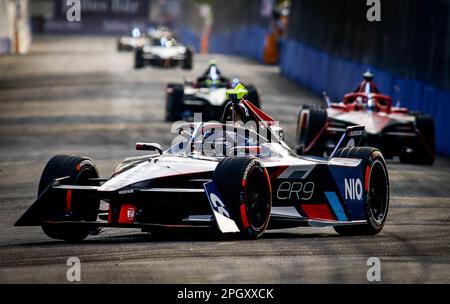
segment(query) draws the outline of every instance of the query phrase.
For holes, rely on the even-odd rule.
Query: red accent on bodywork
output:
[[[392,104],[392,98],[389,96],[381,94],[376,93],[372,93],[371,95],[373,99],[377,102],[376,107],[382,112],[389,113],[391,112]],[[367,99],[369,98],[367,94],[362,92],[355,92],[353,93],[349,93],[344,96],[343,103],[348,106],[353,106],[353,107],[357,106],[355,101],[357,97],[361,97]],[[380,99],[384,101],[385,105],[382,104],[377,100]]]
[[[246,184],[246,180],[244,179],[242,179],[241,183],[243,188],[245,188]]]
[[[245,203],[242,203],[240,206],[240,210],[242,222],[243,226],[245,229],[249,227],[250,227],[250,226],[247,219],[246,208]]]
[[[369,182],[371,167],[369,166],[366,167],[365,176],[365,182],[364,187],[366,192],[368,192],[369,188]]]
[[[66,195],[66,202],[65,209],[66,207],[66,212],[70,212],[71,211],[72,195],[72,190],[67,190]]]
[[[301,127],[302,130],[306,129],[307,118],[308,114],[306,113],[302,113],[301,122],[302,122]]]
[[[327,204],[300,204],[301,208],[303,209],[306,214],[308,218],[313,219],[334,220],[336,220],[335,219],[329,208]]]
[[[264,168],[264,174],[266,178],[269,188],[269,192],[272,193],[271,182],[268,172],[266,168]]]
[[[391,112],[392,113],[408,114],[409,112],[410,111],[406,108],[396,107],[392,107]]]
[[[118,224],[132,224],[134,221],[134,217],[136,212],[136,208],[134,205],[128,204],[121,205]],[[129,215],[129,211],[131,212]]]
[[[249,108],[255,114],[260,121],[276,121],[260,109],[254,105],[250,102],[246,100],[242,100],[242,101],[248,109]]]
[[[277,167],[277,169],[271,173],[270,177],[273,179],[276,178],[284,172],[288,167],[287,165],[285,166],[281,166]]]

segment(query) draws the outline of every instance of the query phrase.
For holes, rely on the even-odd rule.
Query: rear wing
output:
[[[365,133],[365,127],[363,126],[350,126],[352,127],[347,127],[346,131],[344,133],[333,151],[330,156],[329,159],[333,158],[336,153],[337,150],[341,148],[359,146]]]

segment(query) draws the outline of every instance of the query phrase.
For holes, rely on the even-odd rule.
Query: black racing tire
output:
[[[46,223],[41,225],[45,234],[51,238],[69,241],[80,241],[86,238],[95,228],[86,226],[82,226],[75,224],[63,224],[64,220],[75,221],[94,221],[97,217],[100,201],[96,199],[89,198],[79,193],[71,193],[71,209],[67,211],[66,202],[67,191],[60,191],[52,196],[52,204],[48,211],[47,220],[52,221],[56,221],[59,223]],[[56,155],[48,161],[41,176],[38,189],[38,196],[40,196],[50,185],[55,179],[68,176],[64,183],[80,185],[87,185],[89,178],[98,178],[98,171],[93,161],[87,157],[75,155]]]
[[[403,163],[415,164],[424,165],[433,165],[435,158],[435,127],[434,120],[431,116],[422,114],[420,113],[414,112],[415,120],[415,128],[419,131],[418,137],[419,137],[416,145],[412,153],[404,154],[400,156],[400,161]]]
[[[252,85],[247,85],[246,88],[248,92],[247,96],[245,98],[249,101],[254,105],[259,108],[261,108],[259,95],[257,89]]]
[[[270,180],[267,171],[260,160],[254,157],[240,156],[233,156],[222,159],[219,163],[214,172],[213,179],[217,186],[224,200],[240,230],[243,237],[247,239],[255,239],[260,237],[266,229],[269,221],[272,203],[272,194]]]
[[[182,63],[182,69],[189,70],[191,70],[193,67],[193,53],[191,49],[189,48],[186,49],[185,57]]]
[[[325,127],[328,118],[326,109],[322,107],[314,105],[303,105],[299,110],[298,114],[296,132],[296,153],[300,155],[306,154],[311,155],[323,156],[325,149],[321,144],[320,139],[314,143],[312,147],[310,146],[324,127]]]
[[[120,52],[124,51],[125,49],[124,45],[121,43],[120,39],[118,39],[117,44],[117,51]]]
[[[183,108],[184,92],[184,84],[177,84],[169,83],[166,89],[167,93],[166,98],[166,113],[165,117],[166,121],[171,122],[177,121],[180,117]]]
[[[134,67],[136,69],[140,69],[144,67],[145,65],[145,63],[143,55],[143,50],[142,48],[138,48],[135,50],[135,54]]]
[[[374,235],[379,233],[383,229],[387,216],[389,208],[389,177],[385,161],[383,155],[378,149],[370,147],[347,147],[336,150],[335,157],[346,158],[356,158],[362,160],[362,168],[364,168],[363,177],[364,175],[363,187],[366,200],[365,207],[365,218],[368,224],[341,226],[334,226],[335,231],[341,235]]]

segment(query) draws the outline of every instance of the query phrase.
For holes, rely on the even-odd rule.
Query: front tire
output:
[[[137,48],[135,51],[135,56],[134,67],[135,69],[139,69],[143,68],[145,64],[143,56],[143,49],[141,48]]]
[[[272,194],[269,176],[261,161],[255,157],[239,156],[234,156],[223,159],[218,165],[214,173],[213,179],[216,184],[240,230],[243,237],[249,239],[255,239],[260,237],[266,229],[269,221],[272,203]]]
[[[97,217],[100,200],[90,198],[80,193],[58,190],[52,198],[52,203],[46,216],[46,221],[53,221],[56,223],[43,223],[41,226],[45,234],[51,238],[69,241],[80,241],[86,238],[95,228],[83,225],[68,223],[64,223],[64,221],[94,221]],[[70,155],[58,155],[49,160],[44,169],[40,181],[38,191],[38,197],[46,190],[55,179],[68,176],[69,178],[63,182],[70,184],[79,185],[85,185],[89,184],[89,178],[98,178],[98,172],[96,167],[92,160],[86,157]]]
[[[400,161],[404,163],[426,165],[433,165],[435,158],[435,127],[433,117],[419,113],[414,113],[415,119],[415,128],[419,131],[417,143],[412,153],[406,154],[400,156]]]
[[[381,153],[378,149],[370,147],[348,147],[340,149],[336,152],[335,157],[348,158],[354,158],[361,159],[364,170],[364,189],[367,196],[364,208],[365,218],[368,224],[343,226],[334,226],[335,231],[342,235],[374,235],[379,233],[383,228],[388,213],[389,205],[389,180],[388,173],[385,161]]]
[[[166,121],[171,122],[177,121],[180,117],[183,108],[184,92],[184,86],[181,84],[168,84],[166,91],[167,92],[166,99],[166,113],[165,117]]]
[[[187,48],[186,50],[185,57],[182,64],[182,69],[189,70],[191,70],[193,67],[193,53],[191,49]]]

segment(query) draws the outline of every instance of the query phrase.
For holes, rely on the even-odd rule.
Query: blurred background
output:
[[[382,257],[382,282],[401,283],[450,283],[450,138],[450,0],[381,0],[380,22],[369,22],[367,0],[38,0],[0,0],[0,283],[15,282],[66,283],[67,257],[81,256],[83,260],[82,282],[138,283],[367,283],[367,257]],[[260,94],[262,110],[281,123],[287,144],[294,147],[298,110],[304,104],[323,104],[322,92],[326,91],[333,101],[338,101],[361,82],[362,73],[370,68],[380,91],[405,107],[432,115],[436,124],[436,150],[440,155],[433,166],[402,165],[394,160],[388,162],[391,185],[391,203],[387,225],[378,237],[338,238],[332,228],[310,228],[268,232],[258,242],[234,241],[219,242],[201,235],[193,235],[186,239],[159,240],[133,231],[109,229],[83,244],[69,244],[52,241],[42,233],[40,227],[20,228],[12,226],[35,199],[40,176],[47,160],[57,154],[81,153],[96,161],[101,176],[108,177],[123,157],[142,155],[143,151],[134,151],[135,142],[158,142],[166,149],[176,134],[171,133],[171,124],[165,120],[167,84],[193,81],[206,70],[211,60],[215,60],[224,76],[255,86]],[[192,69],[152,67],[135,69],[136,52],[119,51],[118,46],[122,36],[131,37],[133,28],[144,34],[160,26],[170,27],[179,41],[195,50]],[[80,21],[70,22],[67,17],[68,3],[80,2]]]
[[[68,35],[116,35],[129,34],[133,28],[148,28],[164,25],[174,30],[181,42],[191,46],[199,53],[217,53],[246,56],[267,64],[279,65],[281,73],[317,94],[327,91],[333,99],[339,99],[359,82],[362,71],[369,69],[375,73],[377,83],[382,92],[401,102],[402,106],[428,113],[435,117],[437,128],[437,150],[439,154],[450,155],[450,143],[446,131],[450,126],[447,117],[450,113],[450,0],[412,0],[381,1],[381,22],[370,22],[365,18],[368,8],[366,1],[358,0],[329,1],[325,0],[248,0],[244,1],[228,0],[81,0],[82,22],[67,22],[65,1],[53,0],[0,0],[0,53],[26,53],[34,36],[51,34]]]

